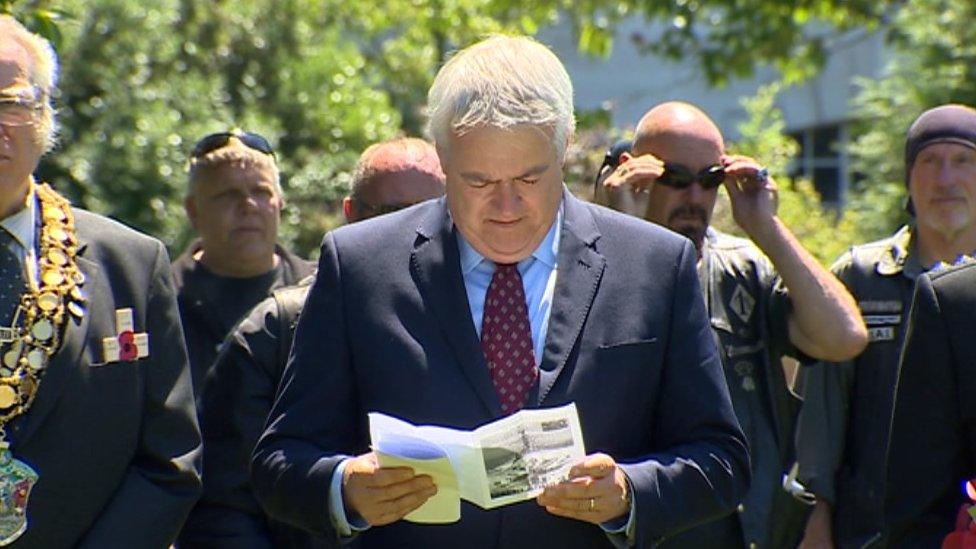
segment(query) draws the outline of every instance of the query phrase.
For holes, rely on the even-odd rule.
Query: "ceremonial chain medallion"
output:
[[[0,547],[10,544],[27,530],[26,508],[30,491],[38,479],[37,473],[27,464],[14,458],[5,439],[5,426],[29,409],[37,392],[43,371],[60,344],[60,339],[71,315],[81,319],[85,311],[83,305],[85,298],[81,290],[85,277],[76,264],[77,238],[69,202],[44,183],[35,187],[39,205],[40,225],[38,271],[37,281],[30,277],[10,327],[0,328],[0,350],[3,354],[0,369]]]

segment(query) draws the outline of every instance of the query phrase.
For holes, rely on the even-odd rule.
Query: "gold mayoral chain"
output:
[[[30,493],[39,476],[31,466],[13,457],[5,432],[6,424],[29,409],[37,392],[41,376],[51,357],[58,349],[60,337],[70,315],[82,318],[84,297],[80,289],[85,278],[76,265],[77,240],[70,204],[47,185],[35,186],[41,217],[39,248],[39,280],[28,277],[27,289],[22,295],[11,326],[0,328],[0,344],[10,344],[3,354],[0,370],[0,546],[10,545],[28,529],[27,509]]]
[[[51,356],[57,351],[61,334],[70,314],[80,318],[84,313],[83,305],[84,297],[79,286],[84,282],[84,274],[78,269],[75,259],[77,244],[73,217],[69,202],[58,194],[47,183],[35,187],[40,206],[41,224],[39,244],[39,280],[29,280],[10,328],[4,328],[10,346],[3,354],[0,370],[0,438],[3,428],[14,418],[28,410],[37,392],[41,375]]]

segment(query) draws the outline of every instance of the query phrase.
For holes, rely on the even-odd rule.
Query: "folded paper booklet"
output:
[[[410,466],[419,474],[429,474],[439,491],[423,505],[406,516],[406,520],[421,523],[450,523],[460,520],[460,500],[464,499],[487,509],[531,499],[540,494],[545,486],[565,480],[572,465],[584,457],[585,453],[576,405],[572,403],[558,408],[522,410],[512,415],[470,431],[434,426],[418,426],[378,412],[369,413],[371,442],[381,467]]]

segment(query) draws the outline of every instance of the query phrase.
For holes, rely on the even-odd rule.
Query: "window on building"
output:
[[[844,206],[850,182],[849,160],[846,152],[848,136],[848,129],[845,124],[839,123],[806,128],[790,133],[800,146],[800,150],[790,171],[791,176],[804,178],[812,181],[821,198],[823,206],[839,210]]]

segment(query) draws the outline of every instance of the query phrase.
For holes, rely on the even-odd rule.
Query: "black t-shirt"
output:
[[[199,396],[223,340],[249,311],[277,288],[292,285],[313,272],[314,266],[279,247],[277,252],[280,260],[275,268],[268,272],[254,277],[242,278],[225,277],[213,273],[192,257],[193,246],[174,263],[174,276],[178,291],[178,301],[189,358],[195,395]]]

